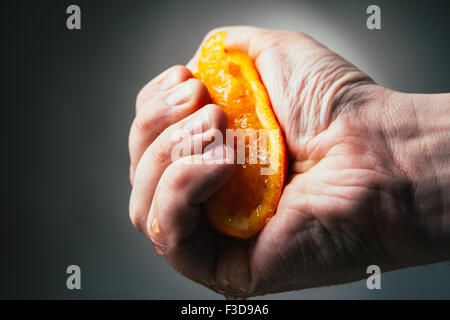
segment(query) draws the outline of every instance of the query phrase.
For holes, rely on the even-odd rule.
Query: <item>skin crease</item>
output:
[[[228,27],[213,30],[205,38],[223,29],[227,31],[226,47],[246,52],[253,60],[270,97],[274,111],[284,132],[290,159],[287,181],[275,215],[257,236],[249,241],[234,239],[218,234],[202,219],[202,203],[222,185],[233,170],[233,166],[220,161],[213,164],[192,164],[170,161],[170,130],[183,125],[190,117],[207,112],[211,129],[225,130],[226,116],[221,109],[213,105],[202,107],[210,101],[206,89],[184,66],[176,66],[154,79],[142,89],[137,98],[137,115],[130,132],[130,178],[133,188],[130,200],[130,216],[134,226],[149,238],[174,268],[187,277],[229,297],[242,298],[271,293],[349,282],[367,277],[366,268],[375,263],[384,271],[450,259],[449,176],[449,133],[450,95],[409,95],[382,88],[351,64],[304,34],[298,32],[260,29],[252,27]],[[168,106],[165,99],[175,88],[162,90],[159,85],[172,70],[177,85],[188,82],[193,98],[180,107]],[[195,70],[198,52],[188,64],[189,70]]]

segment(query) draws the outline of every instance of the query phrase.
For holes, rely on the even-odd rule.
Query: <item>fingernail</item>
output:
[[[160,89],[163,90],[167,90],[171,88],[177,84],[178,82],[178,77],[177,72],[173,69],[171,70],[169,70],[168,73],[165,77],[160,84]]]
[[[191,97],[192,92],[189,82],[185,82],[176,87],[174,91],[170,93],[170,94],[166,99],[166,103],[170,105],[175,106],[183,104],[189,101]]]
[[[187,131],[188,133],[192,135],[199,134],[205,131],[211,127],[211,123],[210,121],[208,112],[205,110],[201,110],[196,116],[191,119],[183,126],[183,130]]]

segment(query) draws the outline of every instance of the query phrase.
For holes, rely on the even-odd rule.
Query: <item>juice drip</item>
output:
[[[160,228],[159,223],[156,218],[153,218],[150,228],[151,232],[155,234],[159,234],[160,232]]]

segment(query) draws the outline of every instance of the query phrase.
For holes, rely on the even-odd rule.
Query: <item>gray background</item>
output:
[[[419,1],[230,1],[185,1],[78,1],[2,2],[1,14],[3,39],[2,82],[2,140],[4,153],[2,158],[3,196],[0,220],[0,298],[78,298],[213,299],[222,297],[178,275],[156,254],[146,239],[133,229],[128,218],[128,200],[129,196],[127,138],[134,111],[134,100],[139,89],[154,76],[171,65],[187,62],[208,30],[217,26],[243,24],[300,30],[309,34],[361,68],[382,85],[396,90],[429,93],[450,91],[449,63],[449,10],[445,2]],[[343,285],[264,296],[271,299],[348,298],[450,298],[450,262],[392,272],[382,276],[382,291],[367,291],[364,281]],[[65,27],[65,8],[74,2],[82,9],[82,31],[68,31]],[[382,31],[368,31],[365,26],[365,10],[369,4],[378,4],[382,11]],[[82,269],[82,291],[66,290],[66,266],[77,263]]]

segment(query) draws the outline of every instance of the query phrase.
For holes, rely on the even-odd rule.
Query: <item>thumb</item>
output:
[[[201,49],[207,40],[212,36],[225,30],[226,34],[225,45],[227,49],[238,50],[247,54],[255,62],[261,53],[268,50],[286,46],[305,49],[306,48],[319,48],[323,50],[328,50],[328,49],[305,34],[300,32],[288,30],[279,30],[267,29],[250,26],[227,26],[216,28],[208,32],[202,41],[196,52],[187,64],[187,67],[191,70],[196,71],[196,64],[200,55]]]

